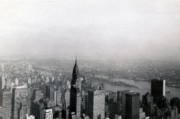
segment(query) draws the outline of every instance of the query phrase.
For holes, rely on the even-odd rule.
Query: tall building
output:
[[[27,99],[28,95],[28,90],[27,86],[18,86],[14,88],[13,87],[12,94],[12,102],[11,115],[11,119],[18,119],[18,113],[19,115],[18,106],[19,102],[21,102],[26,99]]]
[[[28,83],[27,81],[28,85],[30,85],[32,84],[32,80],[30,76],[28,79]]]
[[[11,115],[11,106],[12,102],[11,104],[12,99],[11,101],[12,96],[12,92],[8,91],[10,90],[5,90],[3,93],[3,98],[4,102],[3,100],[3,106],[2,107],[3,111],[2,115],[3,119],[10,119]]]
[[[106,117],[111,118],[109,119],[114,119],[116,114],[119,115],[121,115],[120,111],[121,107],[120,101],[117,101],[117,93],[113,92],[108,92],[107,94],[106,92],[106,96],[105,100],[106,104],[105,113]]]
[[[147,93],[146,94],[142,96],[142,103],[143,111],[145,112],[146,116],[152,116],[153,114],[153,107],[152,109],[153,101],[153,96],[152,98],[151,94]]]
[[[2,78],[2,89],[4,89],[6,85],[6,79],[4,75],[4,73],[1,78]]]
[[[42,94],[41,90],[37,89],[34,89],[32,94],[31,101],[35,101],[34,100],[38,101],[43,98],[43,94]]]
[[[2,107],[3,99],[3,95],[2,82],[2,76],[0,76],[0,107]]]
[[[31,110],[30,114],[31,114],[35,116],[35,119],[43,119],[42,116],[44,116],[42,112],[43,109],[44,111],[44,106],[45,108],[44,103],[40,103],[39,101],[33,101],[31,105]]]
[[[165,92],[166,81],[165,80],[161,80],[153,79],[151,82],[151,94],[153,97],[155,103],[156,103],[158,98],[162,96],[164,96],[165,97],[166,90]]]
[[[123,105],[126,107],[122,109],[124,110],[123,113],[124,119],[139,119],[139,108],[140,104],[139,106],[140,100],[140,94],[135,92],[132,92],[128,91],[130,92],[125,92],[125,98],[122,105]]]
[[[4,68],[4,64],[1,64],[1,67],[2,71],[1,69],[2,73],[1,79],[2,81],[2,89],[6,88],[5,87],[5,81]]]
[[[124,111],[125,107],[125,93],[130,91],[128,90],[123,90],[125,91],[118,90],[117,93],[117,101],[118,105],[117,103],[118,108],[117,112],[119,112],[116,114],[121,115],[122,115],[123,118],[125,118],[125,115],[122,114],[125,114],[125,109]]]
[[[62,112],[61,114],[62,108],[61,106],[55,106],[53,109],[53,119],[61,119],[62,117]]]
[[[142,101],[143,105],[147,106],[149,103],[153,103],[153,96],[152,98],[151,94],[147,93],[146,94],[142,96]]]
[[[45,119],[53,119],[53,113],[52,109],[45,109]]]
[[[78,117],[81,117],[81,95],[80,91],[81,93],[80,89],[82,88],[78,87],[77,82],[77,81],[79,78],[79,71],[77,63],[77,59],[75,62],[75,64],[73,70],[71,83],[70,94],[70,111],[69,116],[70,114],[70,119],[71,119],[71,113],[76,113],[74,114]]]
[[[66,91],[64,95],[65,100],[64,104],[65,102],[66,107],[69,107],[70,103],[70,89],[66,89]],[[63,98],[63,97],[62,96],[62,98]]]
[[[126,93],[130,92],[130,90],[126,90],[122,91],[118,91],[117,98],[119,102],[120,100],[121,106],[120,104],[120,109],[122,116],[123,119],[125,119],[126,113],[126,109],[125,111],[126,105]]]
[[[27,100],[25,100],[18,103],[18,119],[25,119],[26,118],[27,110]]]
[[[96,91],[91,90],[93,91],[88,91],[88,95],[87,106],[87,111],[86,111],[88,116],[89,116],[90,119],[101,119],[105,118],[105,95],[104,90],[94,90]]]
[[[146,115],[142,108],[140,108],[139,115],[140,118],[138,119],[145,119]]]
[[[178,109],[175,105],[172,109],[171,114],[171,119],[178,119],[178,114],[179,116],[178,112]]]
[[[60,88],[59,88],[55,91],[54,95],[55,93],[55,100],[54,100],[57,106],[58,104],[60,106],[61,105],[62,107],[62,100],[60,99],[62,99],[61,95],[62,97],[62,93]],[[70,97],[69,98],[70,100]],[[69,104],[69,103],[68,102],[68,104]]]
[[[19,80],[16,76],[15,81],[15,85],[18,86],[19,84]]]
[[[46,88],[46,99],[47,97],[50,101],[54,101],[54,97],[55,97],[54,93],[55,91],[53,85],[47,85]]]

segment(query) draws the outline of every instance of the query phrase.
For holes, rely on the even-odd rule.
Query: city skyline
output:
[[[10,62],[3,64],[0,70],[1,74],[2,74],[0,84],[2,86],[0,90],[2,105],[0,105],[0,118],[3,119],[70,119],[150,119],[148,118],[157,119],[179,119],[180,107],[179,90],[180,90],[177,79],[172,86],[167,84],[172,82],[172,80],[162,79],[164,80],[145,77],[148,80],[138,79],[143,75],[135,75],[135,78],[129,77],[123,81],[121,73],[119,71],[117,76],[114,70],[113,77],[104,78],[101,68],[94,75],[93,70],[86,71],[88,69],[79,70],[77,60],[75,59],[74,67],[70,70],[66,69],[62,73],[58,73],[59,70],[43,70],[48,69],[53,65],[38,65],[20,61],[16,62]],[[175,72],[173,70],[169,70],[172,79]],[[109,73],[105,73],[110,75],[112,72],[108,68]],[[5,85],[3,87],[3,79],[6,81]],[[167,78],[163,73],[159,72],[159,75],[163,75]],[[137,85],[137,88],[135,83],[143,83]],[[126,74],[125,69],[122,74]],[[126,85],[125,81],[129,81]],[[146,77],[149,72],[146,72]],[[108,79],[111,82],[107,82]],[[129,82],[135,82],[132,84]]]

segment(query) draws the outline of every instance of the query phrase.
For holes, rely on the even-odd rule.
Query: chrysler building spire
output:
[[[77,62],[77,58],[76,58],[74,66],[72,75],[72,79],[71,84],[72,86],[76,84],[76,82],[79,77],[79,70]]]

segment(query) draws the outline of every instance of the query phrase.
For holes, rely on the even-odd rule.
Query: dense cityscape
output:
[[[180,0],[0,0],[0,119],[180,119],[180,34]]]
[[[0,113],[1,119],[180,119],[180,108],[179,79],[178,81],[179,73],[178,64],[174,65],[173,63],[161,63],[157,65],[157,61],[155,64],[149,62],[143,63],[144,62],[131,61],[131,65],[123,61],[119,63],[109,63],[109,61],[84,61],[75,59],[75,64],[73,60],[67,61],[56,61],[58,60],[50,61],[45,60],[37,61],[1,60],[0,92]],[[148,84],[149,88],[141,88],[139,82],[144,82],[143,85]]]

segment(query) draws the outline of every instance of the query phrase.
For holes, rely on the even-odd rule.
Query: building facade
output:
[[[2,87],[3,89],[2,82],[2,76],[0,76],[0,107],[2,107],[3,101],[3,90]]]
[[[94,90],[96,91],[91,90],[93,91],[88,91],[88,95],[87,106],[87,111],[86,111],[88,116],[89,116],[90,119],[101,119],[105,118],[105,95],[104,90]]]
[[[52,109],[46,109],[45,112],[45,119],[53,119],[53,113]]]
[[[18,109],[19,107],[19,103],[23,102],[22,101],[27,99],[28,95],[28,90],[27,86],[18,86],[14,88],[13,87],[12,94],[12,102],[11,115],[11,119],[18,119],[18,115],[19,113]]]
[[[155,103],[156,103],[158,98],[162,96],[166,97],[165,96],[166,90],[165,91],[166,81],[165,80],[161,80],[153,79],[151,82],[151,94],[153,97]]]
[[[12,99],[11,101],[12,97],[12,92],[9,91],[11,90],[5,90],[3,93],[3,98],[4,102],[3,100],[3,106],[2,107],[3,111],[2,115],[3,119],[10,119],[11,115],[11,107],[12,101],[11,103]]]
[[[125,102],[124,100],[125,104],[124,103],[125,107],[124,110],[125,114],[122,114],[126,117],[123,119],[139,119],[139,112],[140,104],[139,106],[140,100],[140,94],[135,92],[126,92],[125,97]]]

